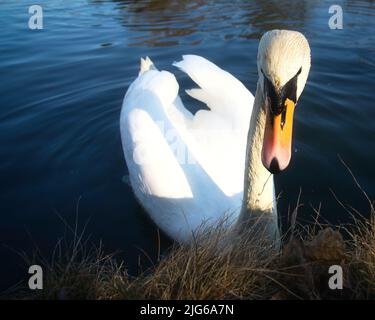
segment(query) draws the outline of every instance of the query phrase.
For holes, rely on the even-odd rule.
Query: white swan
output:
[[[273,30],[265,34],[260,41],[258,52],[258,71],[259,77],[255,98],[239,80],[202,57],[191,55],[184,56],[182,61],[173,64],[189,75],[199,88],[186,90],[190,96],[205,103],[210,110],[200,110],[194,116],[184,107],[178,94],[179,86],[174,75],[166,71],[158,71],[149,58],[141,59],[141,68],[138,78],[131,84],[124,98],[120,122],[122,142],[132,187],[138,200],[156,224],[173,239],[186,243],[201,224],[211,225],[228,214],[231,223],[235,222],[242,227],[259,216],[266,221],[272,236],[277,233],[277,215],[274,186],[272,174],[285,169],[290,161],[293,114],[295,105],[305,85],[310,67],[310,49],[306,39],[299,31]]]

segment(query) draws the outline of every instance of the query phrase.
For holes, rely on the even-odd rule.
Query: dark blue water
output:
[[[34,1],[0,1],[0,271],[0,290],[27,277],[27,269],[11,249],[30,251],[36,243],[47,254],[64,233],[64,226],[58,215],[72,224],[78,207],[80,227],[90,219],[86,232],[95,243],[102,239],[107,252],[119,250],[133,272],[137,270],[138,256],[143,256],[139,247],[155,257],[157,250],[157,230],[137,204],[128,185],[122,181],[127,172],[119,134],[119,118],[122,100],[127,88],[138,72],[139,57],[149,55],[160,68],[175,71],[170,64],[183,54],[192,53],[204,56],[235,75],[254,93],[256,85],[256,55],[259,38],[265,31],[275,28],[295,29],[305,33],[312,50],[312,67],[308,83],[297,108],[294,135],[294,153],[289,169],[276,177],[277,191],[282,193],[279,205],[280,212],[285,218],[289,206],[294,207],[300,188],[302,206],[299,215],[301,221],[312,221],[313,207],[321,207],[321,217],[334,223],[350,222],[350,215],[335,201],[330,189],[346,204],[350,204],[365,215],[369,215],[369,205],[340,161],[338,155],[348,164],[362,186],[373,200],[375,193],[375,106],[374,102],[375,66],[375,5],[373,1],[214,1],[206,0],[184,1],[96,1],[92,0],[60,1],[38,1],[44,7],[44,30],[28,30],[28,8]],[[329,30],[328,25],[328,8],[332,3],[342,5],[344,16],[344,30]],[[176,71],[181,86],[188,83],[186,76]],[[170,243],[163,237],[163,246]]]

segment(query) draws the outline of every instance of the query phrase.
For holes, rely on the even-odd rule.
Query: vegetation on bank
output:
[[[211,230],[202,230],[189,245],[174,244],[159,260],[152,268],[135,277],[129,275],[124,264],[117,261],[115,255],[105,255],[101,245],[95,247],[84,240],[84,232],[77,234],[77,228],[71,229],[74,238],[72,242],[59,242],[50,258],[46,259],[37,254],[31,259],[25,256],[27,266],[34,263],[42,264],[44,271],[44,289],[35,291],[19,288],[12,294],[12,298],[31,299],[375,299],[375,212],[373,202],[361,188],[370,205],[370,219],[365,219],[353,208],[340,203],[345,210],[354,217],[355,222],[351,227],[322,225],[317,222],[309,227],[295,224],[298,204],[291,216],[291,228],[279,244],[268,242],[259,234],[260,230],[252,230],[234,239],[229,235],[224,223]],[[331,275],[327,271],[331,265],[340,265],[343,270],[343,290],[329,290],[328,282]],[[354,182],[360,187],[353,175]]]
[[[100,245],[87,250],[87,244],[79,237],[66,249],[62,243],[58,244],[50,260],[40,259],[36,255],[33,259],[44,266],[44,289],[35,291],[20,288],[13,297],[24,299],[375,299],[375,223],[373,210],[371,220],[358,220],[354,231],[345,230],[349,234],[348,239],[344,240],[340,231],[327,226],[299,227],[282,247],[280,251],[256,237],[242,237],[233,242],[222,241],[226,236],[224,230],[220,227],[196,238],[192,244],[187,246],[175,245],[160,260],[153,268],[136,277],[129,276],[124,265],[117,262],[114,255],[105,255]],[[330,290],[328,286],[329,277],[328,270],[331,265],[342,265],[344,275],[343,290]],[[29,266],[33,261],[27,261]]]

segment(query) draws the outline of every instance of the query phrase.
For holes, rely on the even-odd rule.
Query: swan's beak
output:
[[[277,115],[272,114],[270,107],[266,109],[266,121],[262,151],[262,163],[270,172],[274,174],[284,170],[289,164],[291,156],[292,132],[295,103],[291,100],[287,98],[285,101],[283,111]]]

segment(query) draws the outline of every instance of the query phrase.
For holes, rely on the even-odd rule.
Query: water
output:
[[[122,181],[127,172],[122,152],[119,131],[119,117],[122,100],[128,86],[137,74],[139,57],[149,55],[160,69],[175,71],[181,86],[192,84],[186,77],[170,65],[184,53],[203,55],[237,76],[254,93],[256,85],[256,55],[259,38],[265,31],[275,28],[295,29],[305,33],[312,50],[312,67],[309,79],[296,111],[294,133],[294,153],[289,169],[276,177],[277,191],[282,193],[279,208],[285,220],[289,207],[294,206],[300,190],[303,206],[299,213],[300,221],[312,221],[315,209],[321,205],[321,217],[334,223],[350,222],[350,216],[336,201],[330,189],[345,203],[368,215],[369,205],[338,158],[339,154],[353,171],[361,185],[373,199],[375,195],[374,107],[375,61],[375,4],[371,1],[333,1],[344,8],[344,30],[329,30],[328,25],[330,1],[214,1],[206,0],[184,1],[38,1],[44,8],[44,31],[30,31],[27,27],[29,7],[34,1],[9,1],[0,2],[1,31],[0,36],[0,214],[0,290],[26,277],[28,271],[13,250],[31,251],[35,244],[48,253],[64,233],[64,226],[59,217],[73,224],[78,210],[81,229],[88,219],[87,232],[96,244],[101,238],[108,252],[119,250],[133,273],[138,269],[138,256],[146,266],[147,260],[140,249],[144,249],[153,259],[157,253],[157,230],[136,202],[128,185]],[[162,236],[162,247],[169,246],[169,240]]]

